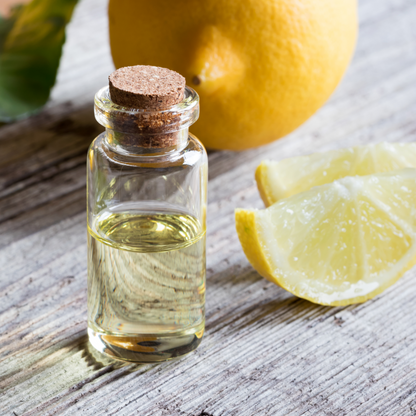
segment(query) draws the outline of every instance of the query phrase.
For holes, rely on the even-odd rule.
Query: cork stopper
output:
[[[124,107],[147,110],[155,110],[155,111],[167,109],[181,102],[184,98],[185,86],[185,78],[177,72],[164,68],[152,66],[137,65],[135,66],[123,67],[113,72],[109,77],[109,88],[111,99],[114,103]]]
[[[163,153],[166,149],[184,144],[188,141],[188,129],[199,117],[199,96],[192,88],[185,86],[185,78],[173,71],[164,68],[149,66],[132,66],[118,69],[109,76],[109,85],[99,90],[95,96],[94,105],[95,116],[98,122],[106,128],[106,140],[111,148],[141,154]]]

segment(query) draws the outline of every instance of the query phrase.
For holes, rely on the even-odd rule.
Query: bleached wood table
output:
[[[249,265],[240,247],[234,228],[233,212],[236,207],[262,207],[253,178],[254,167],[264,158],[282,158],[342,147],[382,141],[414,141],[416,136],[416,2],[412,0],[360,0],[360,36],[354,60],[344,80],[330,101],[309,121],[293,134],[268,146],[245,152],[211,152],[209,159],[210,168],[208,222],[207,332],[199,349],[183,359],[158,365],[121,365],[99,357],[89,348],[86,333],[86,262],[85,157],[88,144],[101,130],[92,115],[92,97],[112,70],[106,34],[106,6],[103,0],[83,0],[79,5],[68,31],[68,39],[58,79],[50,104],[39,115],[0,129],[0,415],[215,415],[367,415],[416,416],[416,278],[414,269],[383,294],[364,304],[341,308],[322,307],[297,298],[261,278]]]

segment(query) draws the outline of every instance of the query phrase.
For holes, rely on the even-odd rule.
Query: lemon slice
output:
[[[416,143],[381,143],[374,145],[342,149],[282,160],[277,162],[271,161],[263,161],[258,167],[255,175],[258,188],[265,205],[269,206],[281,199],[323,184],[329,183],[346,176],[365,175],[390,171],[410,167],[416,167]]]
[[[406,169],[392,172],[365,176],[347,177],[326,185],[319,186],[280,201],[265,210],[236,210],[236,226],[239,238],[246,256],[255,269],[265,278],[279,285],[295,295],[323,305],[344,305],[362,302],[375,296],[397,281],[416,261],[416,169]]]

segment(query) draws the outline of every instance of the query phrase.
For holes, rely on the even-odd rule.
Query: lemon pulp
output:
[[[322,185],[347,176],[360,175],[367,175],[401,169],[408,167],[416,167],[416,143],[378,143],[380,144],[334,150],[310,155],[286,159],[279,161],[263,161],[256,170],[256,179],[259,191],[266,206],[269,206],[281,199],[309,189],[315,186]]]
[[[323,305],[344,305],[361,302],[376,296],[400,278],[416,261],[416,169],[406,169],[399,171],[365,176],[348,177],[300,193],[280,201],[265,210],[236,210],[237,232],[245,254],[255,269],[264,277],[298,296]]]

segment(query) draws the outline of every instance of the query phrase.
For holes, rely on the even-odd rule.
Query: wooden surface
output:
[[[412,0],[360,0],[360,37],[354,60],[344,80],[328,104],[295,133],[269,146],[239,153],[215,152],[209,156],[210,170],[208,220],[207,330],[203,342],[196,352],[180,360],[156,365],[121,365],[99,357],[88,346],[86,331],[86,264],[85,157],[88,144],[101,129],[92,117],[92,97],[112,69],[107,42],[104,0],[82,0],[68,31],[68,39],[57,85],[47,108],[35,118],[0,128],[0,415],[190,415],[194,416],[247,415],[366,415],[399,416],[416,415],[416,282],[415,270],[409,271],[398,283],[381,295],[365,304],[341,308],[321,307],[295,297],[261,278],[249,265],[240,247],[234,228],[233,210],[237,207],[262,207],[253,178],[254,169],[263,158],[282,158],[341,147],[381,141],[415,141],[416,134],[416,2]]]

